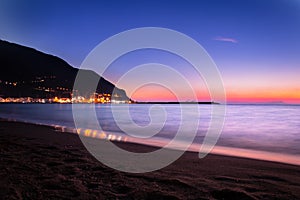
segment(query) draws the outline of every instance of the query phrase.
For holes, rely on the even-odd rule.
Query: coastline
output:
[[[0,122],[4,121],[30,124],[40,126],[45,126],[60,132],[67,133],[71,133],[77,135],[81,135],[85,137],[93,138],[103,140],[109,140],[117,143],[121,142],[121,144],[124,142],[135,145],[143,145],[148,146],[155,149],[160,148],[166,145],[169,141],[163,138],[148,140],[146,142],[142,139],[134,138],[113,132],[101,132],[91,129],[81,128],[77,129],[74,127],[65,126],[56,124],[50,124],[36,123],[24,120],[9,119],[1,118],[0,116]],[[223,156],[227,156],[265,161],[274,162],[293,165],[300,166],[300,160],[298,155],[296,154],[279,153],[263,150],[240,148],[236,147],[222,146],[216,145],[210,153],[211,154]],[[201,144],[194,143],[190,145],[182,142],[172,145],[175,147],[170,147],[170,150],[185,150],[186,146],[190,147],[185,151],[192,152],[198,154],[201,147]]]
[[[300,166],[251,159],[209,154],[205,159],[199,159],[197,153],[187,152],[179,159],[167,167],[157,171],[143,174],[133,174],[120,172],[103,165],[89,154],[81,142],[78,135],[70,133],[63,133],[49,126],[29,124],[18,122],[11,122],[0,120],[1,163],[0,195],[5,198],[25,198],[36,199],[45,198],[49,199],[66,198],[95,199],[216,199],[294,199],[300,198]],[[115,142],[119,147],[136,152],[146,152],[155,150],[155,147],[138,144],[119,142]]]

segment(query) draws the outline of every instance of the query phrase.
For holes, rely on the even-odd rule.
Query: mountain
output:
[[[79,70],[71,66],[63,60],[55,56],[43,53],[34,49],[9,42],[0,40],[0,61],[1,65],[0,72],[0,97],[23,97],[46,98],[52,98],[56,96],[63,97],[71,96],[70,95],[73,89],[74,81]],[[94,72],[90,70],[80,70],[80,72],[89,80],[99,80],[96,91],[92,91],[89,87],[82,88],[82,90],[76,92],[84,96],[88,96],[95,92],[101,94],[105,93],[110,95],[113,92],[123,100],[128,100],[128,98],[125,91],[117,87]]]

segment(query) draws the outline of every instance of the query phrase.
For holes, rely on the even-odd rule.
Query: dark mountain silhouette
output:
[[[52,98],[56,96],[64,97],[65,96],[70,96],[73,89],[74,81],[79,70],[79,69],[73,67],[63,60],[55,56],[46,54],[38,51],[34,49],[0,40],[0,61],[1,65],[0,72],[0,96],[5,97],[19,97]],[[124,90],[117,88],[111,83],[92,71],[88,70],[80,70],[83,75],[89,79],[99,81],[96,91],[93,91],[88,87],[76,92],[82,95],[87,96],[94,92],[101,94],[103,93],[110,94],[113,92],[125,100],[128,99]]]

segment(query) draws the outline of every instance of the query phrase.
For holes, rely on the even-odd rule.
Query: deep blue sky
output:
[[[249,90],[249,93],[259,90],[263,92],[280,88],[279,93],[271,95],[275,100],[280,100],[280,93],[283,100],[294,101],[286,97],[285,90],[291,93],[300,92],[300,83],[298,79],[300,72],[300,1],[294,0],[243,0],[229,1],[225,0],[189,1],[168,1],[164,0],[156,1],[92,1],[88,3],[84,1],[50,1],[28,0],[24,1],[8,0],[1,0],[0,5],[0,39],[17,43],[32,47],[44,52],[59,56],[75,67],[79,67],[84,58],[94,47],[107,38],[122,31],[134,28],[150,26],[170,28],[184,33],[198,41],[208,52],[214,60],[221,71],[228,94],[236,94],[237,98],[243,98],[242,91]]]

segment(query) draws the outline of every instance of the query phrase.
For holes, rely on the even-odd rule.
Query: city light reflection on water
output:
[[[116,134],[111,133],[107,133],[103,131],[99,131],[97,130],[80,128],[76,129],[58,125],[50,125],[55,128],[56,131],[63,132],[67,132],[85,136],[85,137],[89,137],[99,139],[114,141],[121,141],[125,142],[129,139],[125,136],[121,136]]]

